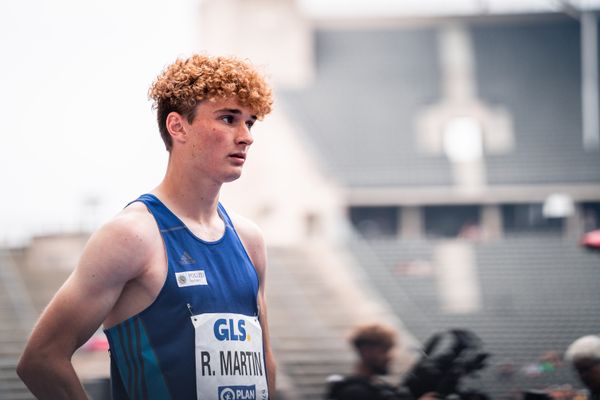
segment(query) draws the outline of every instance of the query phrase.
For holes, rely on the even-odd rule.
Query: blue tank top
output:
[[[225,232],[219,240],[210,243],[197,237],[153,194],[144,194],[135,201],[143,202],[155,218],[164,243],[168,264],[168,270],[165,282],[155,301],[142,312],[110,328],[105,330],[110,346],[113,400],[126,399],[267,399],[266,372],[258,312],[257,298],[259,281],[256,271],[225,209],[219,203],[218,212],[225,224]]]

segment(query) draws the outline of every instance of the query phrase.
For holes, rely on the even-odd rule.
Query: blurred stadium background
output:
[[[501,1],[473,1],[456,10],[443,8],[441,0],[426,10],[410,10],[407,14],[335,17],[313,13],[309,3],[290,0],[204,0],[198,18],[203,51],[242,55],[265,67],[276,87],[276,112],[265,121],[243,179],[224,189],[223,203],[258,222],[270,243],[268,292],[272,338],[279,364],[279,399],[322,399],[328,375],[350,372],[354,357],[346,342],[347,332],[358,323],[377,321],[396,326],[402,338],[392,379],[398,380],[418,358],[422,343],[433,334],[451,328],[468,328],[480,336],[491,356],[487,367],[463,384],[484,391],[496,399],[518,399],[523,389],[581,390],[581,385],[561,357],[568,344],[580,336],[600,332],[600,254],[581,245],[585,233],[600,229],[600,151],[598,61],[598,3],[560,1],[521,2],[512,7]],[[76,263],[90,232],[51,231],[35,236],[24,245],[0,248],[0,399],[31,399],[14,372],[16,362],[35,319]],[[107,399],[108,353],[101,332],[76,354],[74,362],[93,399]]]

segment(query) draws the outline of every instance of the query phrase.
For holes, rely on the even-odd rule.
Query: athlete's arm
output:
[[[239,216],[232,215],[236,229],[257,272],[259,279],[258,304],[259,308],[259,319],[263,336],[263,343],[265,355],[265,360],[268,377],[268,387],[271,400],[275,398],[276,382],[276,367],[275,358],[271,348],[269,330],[268,326],[267,307],[265,288],[266,271],[267,263],[266,248],[262,234],[257,226],[251,222]]]
[[[147,248],[151,238],[140,229],[139,218],[130,211],[125,211],[97,231],[90,239],[84,250],[78,265],[47,306],[33,330],[17,368],[18,374],[35,396],[40,399],[88,399],[71,362],[71,358],[76,349],[86,342],[102,323],[117,301],[126,283],[141,275],[146,265],[149,252]]]

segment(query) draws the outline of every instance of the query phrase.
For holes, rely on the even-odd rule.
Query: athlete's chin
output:
[[[225,184],[226,183],[231,182],[236,180],[240,178],[242,174],[241,170],[239,171],[233,172],[229,174],[226,175],[223,180]]]

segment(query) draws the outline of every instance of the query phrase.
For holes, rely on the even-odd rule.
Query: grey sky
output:
[[[151,105],[146,96],[149,84],[167,63],[178,56],[188,54],[198,47],[194,25],[197,3],[193,0],[174,0],[165,8],[165,1],[151,0],[84,2],[74,0],[0,2],[0,50],[2,57],[0,80],[0,95],[2,118],[0,157],[0,179],[2,183],[2,205],[0,209],[0,241],[19,238],[31,233],[77,228],[80,224],[93,223],[94,218],[83,207],[84,198],[97,195],[101,202],[97,212],[98,220],[108,217],[139,193],[149,189],[161,179],[167,157],[157,136]]]

